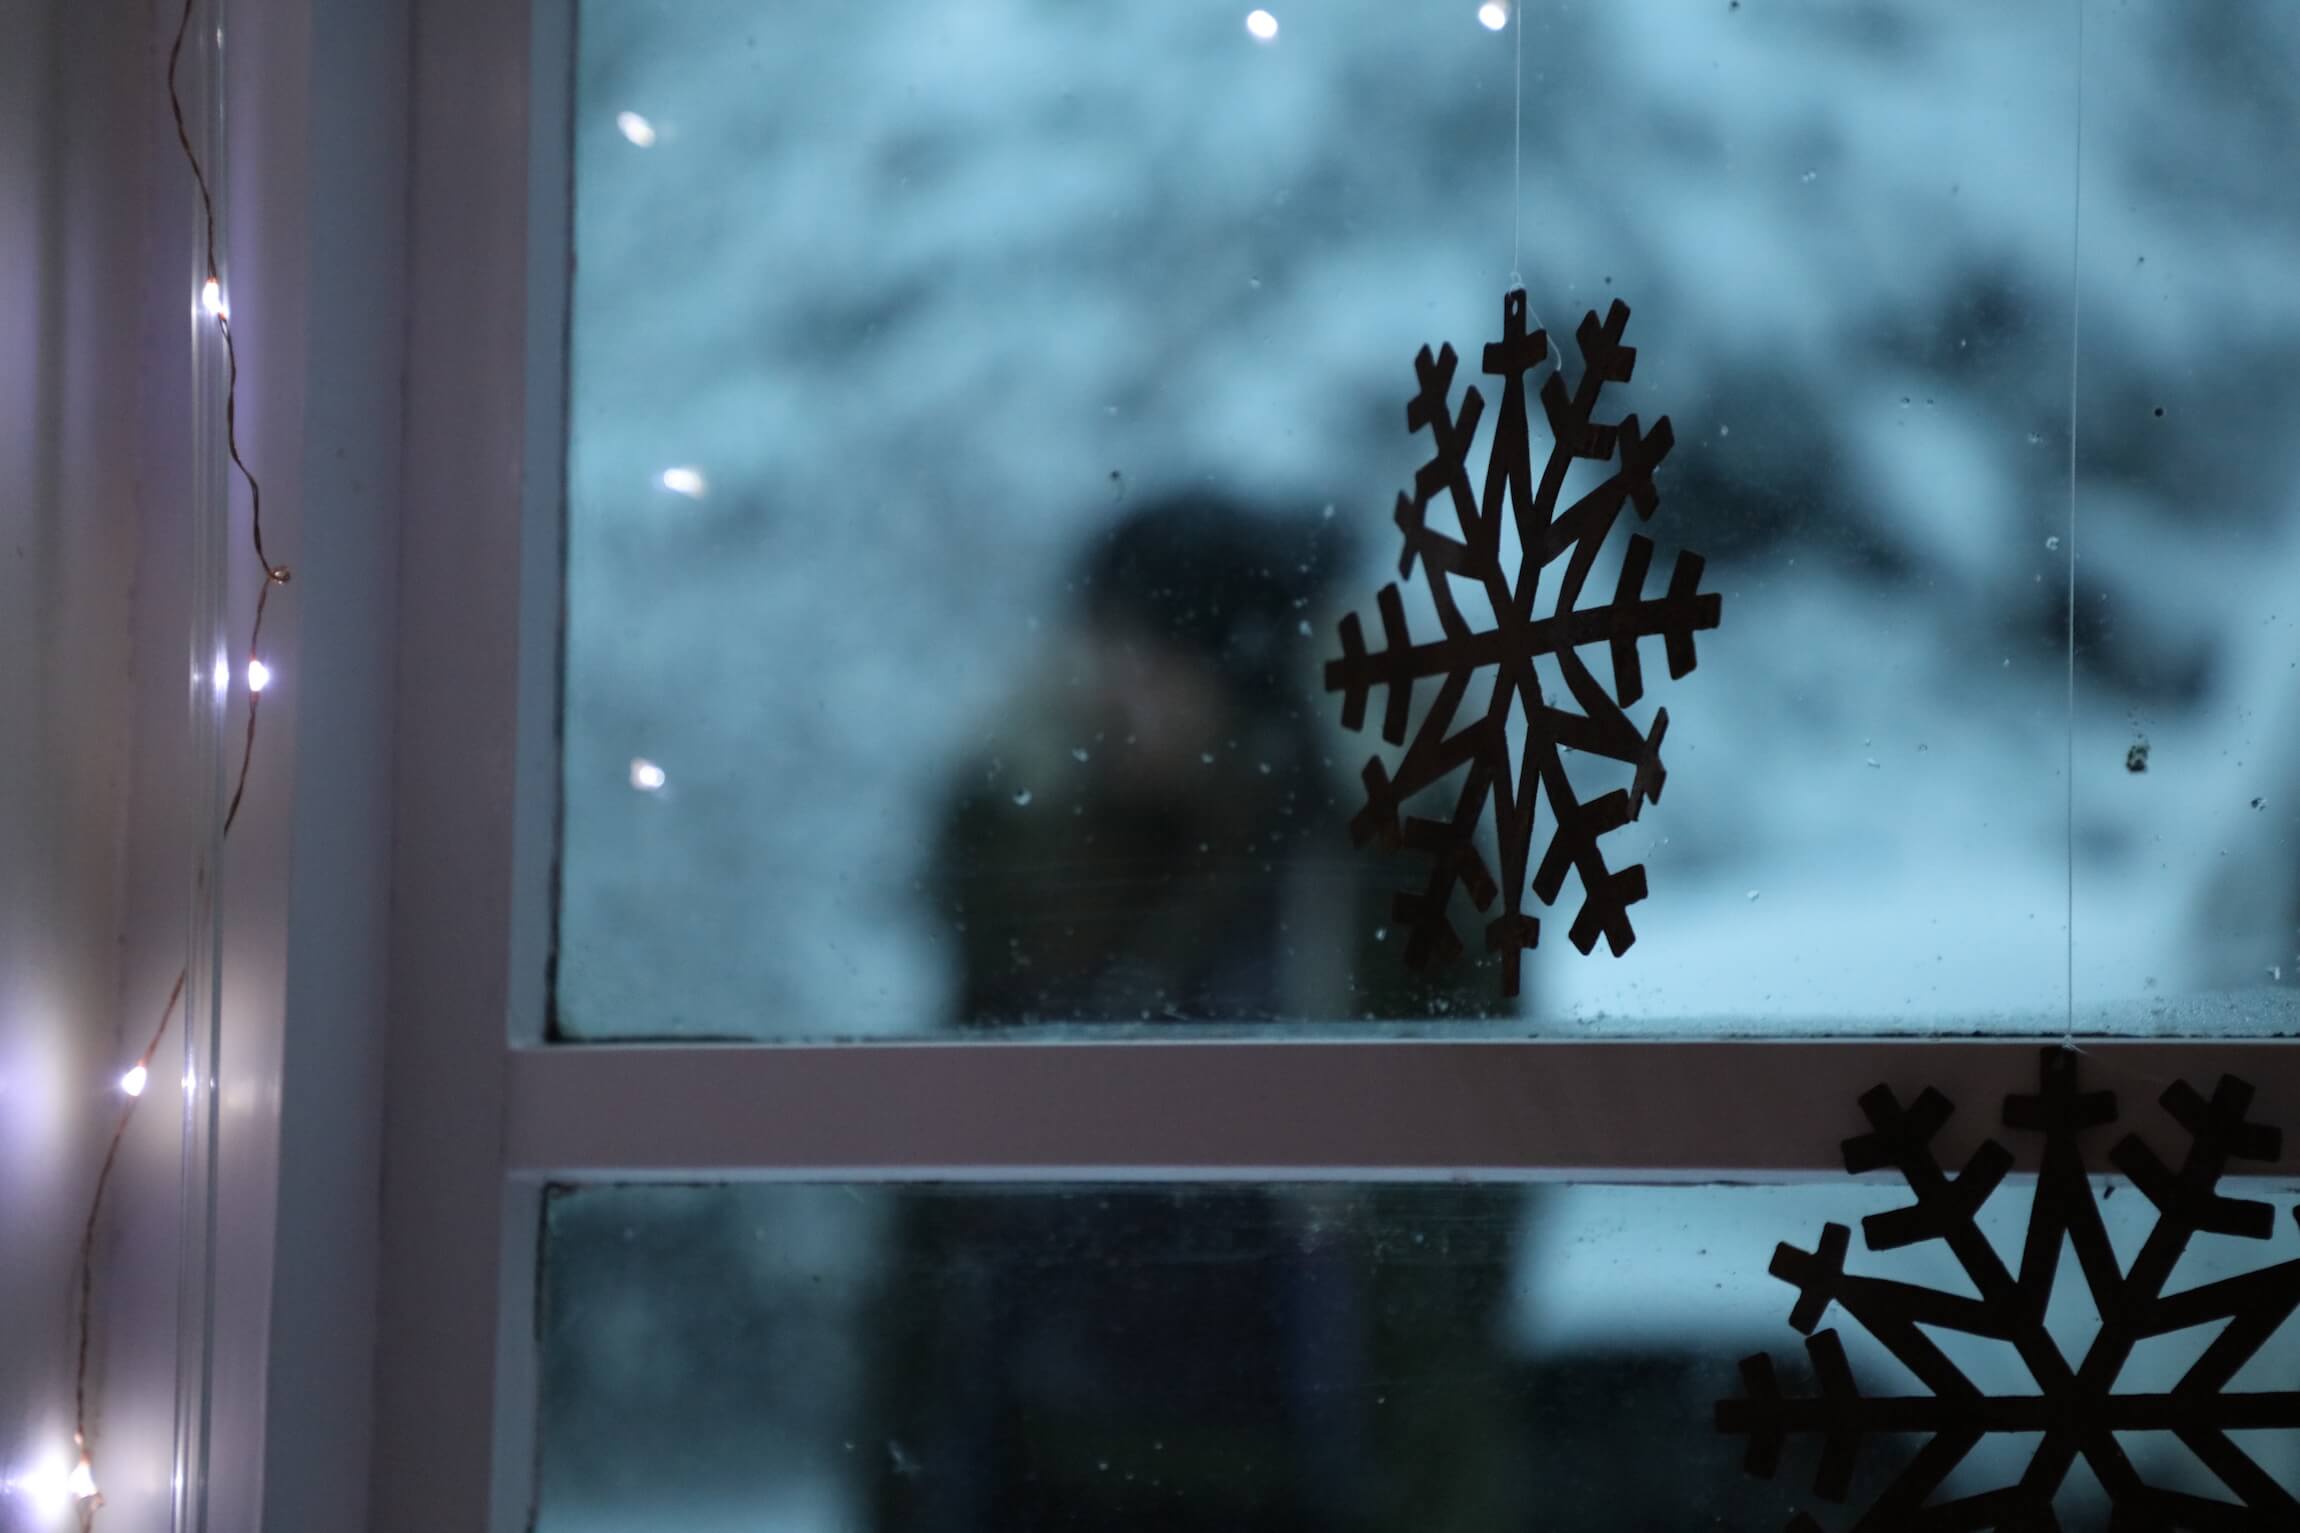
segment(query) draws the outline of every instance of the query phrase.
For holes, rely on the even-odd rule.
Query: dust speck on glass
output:
[[[2300,12],[2035,0],[1972,11],[1914,0],[1490,5],[971,2],[940,6],[585,0],[577,62],[563,822],[556,1021],[562,1037],[850,1037],[1024,1025],[1691,1034],[1845,1031],[2262,1032],[2300,1026],[2300,445],[2299,181],[2284,172],[2300,121]],[[1612,864],[1648,870],[1631,951],[1581,956],[1554,919],[1506,1000],[1481,941],[1448,970],[1408,969],[1392,900],[1427,868],[1350,847],[1368,747],[1319,688],[1342,613],[1396,574],[1392,501],[1427,452],[1405,423],[1417,349],[1488,339],[1516,240],[1530,308],[1555,336],[1624,299],[1641,354],[1622,407],[1673,418],[1677,444],[1658,475],[1668,546],[1698,549],[1731,617],[1702,640],[1700,678],[1632,711],[1669,706],[1667,795],[1604,839]]]

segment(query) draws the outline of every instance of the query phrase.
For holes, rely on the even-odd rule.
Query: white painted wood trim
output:
[[[545,1008],[555,811],[559,478],[568,221],[565,123],[572,51],[573,0],[415,0],[404,489],[400,523],[392,918],[374,1435],[368,1526],[377,1533],[519,1533],[531,1520],[534,1387],[532,1313],[539,1203],[533,1189],[507,1176],[502,1143],[510,1039],[539,1035]]]
[[[1839,1141],[1865,1127],[1856,1098],[1881,1082],[1907,1097],[1935,1085],[1960,1109],[1940,1143],[1956,1159],[1996,1129],[2002,1096],[2034,1082],[2037,1041],[1893,1040],[1830,1042],[1205,1042],[865,1044],[804,1047],[610,1046],[517,1050],[511,1058],[507,1169],[527,1179],[614,1180],[776,1175],[826,1179],[1065,1177],[1487,1177],[1668,1180],[1840,1176]],[[2222,1072],[2242,1074],[2261,1090],[2256,1116],[2292,1124],[2283,1162],[2253,1169],[2266,1176],[2300,1172],[2300,1047],[2280,1042],[2087,1042],[2086,1081],[2118,1092],[2122,1121],[2173,1155],[2184,1139],[2155,1102],[2165,1083],[2184,1075],[2206,1092]]]

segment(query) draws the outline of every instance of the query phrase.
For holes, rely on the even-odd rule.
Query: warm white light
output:
[[[75,1466],[60,1449],[53,1450],[37,1464],[11,1474],[4,1483],[7,1489],[28,1503],[36,1520],[46,1522],[59,1516],[75,1498],[84,1499],[95,1494],[92,1473],[84,1456]]]
[[[271,673],[267,665],[260,660],[250,659],[247,670],[247,681],[250,692],[259,693],[265,690],[271,679]]]
[[[665,489],[695,499],[703,498],[708,492],[708,482],[700,471],[692,467],[681,466],[664,470],[659,479]]]
[[[219,654],[213,666],[212,679],[215,690],[220,694],[228,690],[230,678],[228,661],[223,655]]]
[[[226,313],[220,283],[216,278],[210,277],[202,285],[200,296],[201,307],[205,313],[211,317],[223,317]]]
[[[1253,37],[1262,42],[1273,41],[1278,34],[1279,26],[1276,18],[1267,10],[1257,9],[1249,13],[1246,19],[1246,28]]]
[[[659,792],[667,783],[667,775],[662,767],[642,758],[636,758],[630,763],[629,778],[632,788],[645,792]]]
[[[653,147],[657,140],[657,132],[651,123],[640,114],[628,110],[619,112],[615,120],[618,128],[630,143],[641,148]]]
[[[1477,17],[1481,24],[1489,30],[1500,31],[1507,26],[1509,19],[1509,9],[1497,0],[1487,0],[1478,8]]]
[[[119,1083],[123,1092],[131,1097],[140,1097],[146,1087],[148,1079],[148,1068],[139,1062],[122,1076]]]

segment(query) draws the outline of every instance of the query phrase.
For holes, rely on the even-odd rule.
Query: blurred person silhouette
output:
[[[1406,1529],[1437,1533],[1522,1527],[1529,1502],[1499,1323],[1515,1229],[1512,1195],[1486,1189],[1195,1188],[915,1189],[902,1197],[873,1344],[879,1348],[874,1526],[892,1530]],[[1394,871],[1350,848],[1345,830],[1354,794],[1316,685],[1331,631],[1327,588],[1349,562],[1330,522],[1265,512],[1208,494],[1150,504],[1096,538],[1071,585],[1077,605],[1045,668],[962,772],[934,862],[934,900],[956,943],[961,1024],[1119,1024],[1168,1032],[1187,1024],[1471,1013],[1495,992],[1490,972],[1467,965],[1433,983],[1404,973],[1396,944],[1381,945]]]
[[[1331,843],[1311,878],[1296,865],[1331,826],[1315,707],[1316,607],[1338,558],[1330,528],[1202,498],[1158,503],[1123,520],[1098,541],[1073,583],[1078,613],[992,737],[984,759],[967,770],[934,860],[936,888],[958,944],[962,1022],[1227,1021],[1307,1014],[1321,989],[1289,939],[1292,910],[1313,904],[1340,859]]]

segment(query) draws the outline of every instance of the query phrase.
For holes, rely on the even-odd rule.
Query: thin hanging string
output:
[[[1513,169],[1512,201],[1512,258],[1506,291],[1514,292],[1526,289],[1521,272],[1522,242],[1523,85],[1523,0],[1514,0],[1508,11],[1509,24],[1514,36]],[[1562,358],[1553,338],[1548,341],[1549,359],[1553,365],[1562,369]],[[1547,331],[1534,309],[1527,294],[1528,321],[1534,328]]]
[[[2076,1012],[2075,998],[2075,773],[2078,480],[2079,351],[2081,332],[2081,208],[2084,129],[2085,39],[2085,0],[2075,0],[2076,18],[2075,77],[2075,143],[2072,157],[2073,169],[2071,255],[2071,328],[2068,417],[2068,508],[2065,538],[2066,678],[2064,765],[2066,901],[2065,955],[2066,1015],[2063,1046],[2074,1048]]]
[[[1515,67],[1513,130],[1512,257],[1508,290],[1515,291],[1524,287],[1520,269],[1522,222],[1522,168],[1523,36],[1522,13],[1514,4],[1509,14],[1509,21],[1514,35]]]

